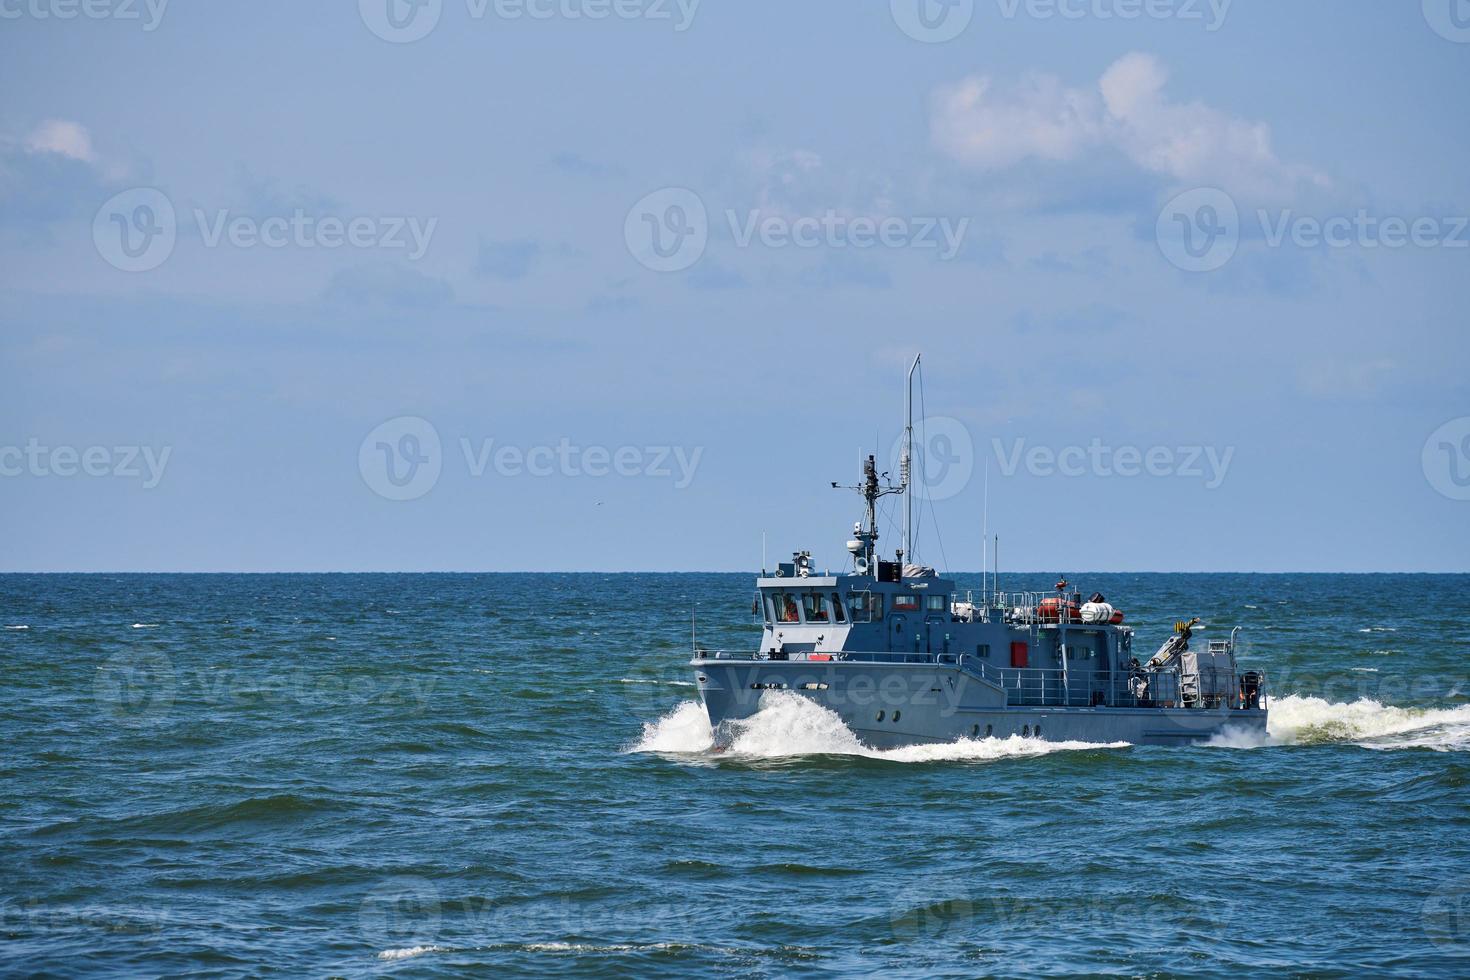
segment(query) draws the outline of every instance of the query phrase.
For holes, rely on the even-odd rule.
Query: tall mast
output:
[[[900,558],[901,564],[904,558],[912,561],[912,454],[913,424],[912,393],[914,373],[920,362],[921,354],[916,356],[908,372],[906,388],[904,444],[901,458],[900,473],[901,481],[904,492],[904,516],[903,549]]]

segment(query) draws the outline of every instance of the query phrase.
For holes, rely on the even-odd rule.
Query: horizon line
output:
[[[35,575],[507,575],[744,575],[759,577],[765,570],[732,570],[670,569],[650,570],[629,569],[615,570],[589,569],[534,570],[364,570],[326,569],[306,570],[52,570],[0,570],[0,576]],[[1003,572],[1002,576],[1046,576],[1063,575],[1071,577],[1098,575],[1441,575],[1447,576],[1470,575],[1470,570],[1453,571],[1435,570],[1298,570],[1271,571],[1249,570],[1153,570],[1090,570],[1062,572],[1043,570],[1022,570]],[[938,577],[994,575],[991,571],[961,570],[938,573]],[[836,576],[848,576],[848,572],[838,572]],[[834,573],[826,572],[821,577],[831,577]]]

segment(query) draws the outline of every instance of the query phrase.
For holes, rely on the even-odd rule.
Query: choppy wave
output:
[[[1348,743],[1374,749],[1427,748],[1443,751],[1470,749],[1470,705],[1447,708],[1402,708],[1365,698],[1349,703],[1328,701],[1322,698],[1288,695],[1270,699],[1267,737],[1229,729],[1210,741],[1210,745],[1239,748],[1268,745]]]
[[[378,958],[384,960],[395,960],[411,958],[433,952],[444,952],[451,951],[447,948],[435,945],[421,945],[412,947],[397,948],[384,950],[378,953]]]
[[[629,952],[652,950],[671,950],[689,948],[686,944],[671,942],[636,943],[593,944],[560,942],[525,943],[521,948],[534,952],[608,953]]]
[[[1062,751],[1128,747],[1128,743],[1051,742],[1014,736],[1006,738],[962,739],[949,743],[923,744],[885,750],[868,747],[845,725],[836,713],[801,696],[785,692],[772,692],[763,698],[760,710],[749,719],[732,723],[733,736],[723,758],[766,759],[811,755],[843,755],[906,763],[953,761],[976,761],[1045,755]],[[704,708],[699,702],[685,701],[657,721],[645,724],[641,738],[629,751],[678,754],[702,754],[712,752],[716,741]]]

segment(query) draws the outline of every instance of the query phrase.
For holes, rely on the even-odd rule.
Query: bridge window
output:
[[[894,612],[909,612],[918,611],[920,607],[918,597],[914,595],[904,594],[894,595],[892,608]]]
[[[840,623],[846,622],[846,618],[839,593],[835,592],[831,594],[831,599],[835,622]]]
[[[925,600],[926,610],[932,612],[945,612],[948,608],[948,596],[943,594],[937,595],[926,595]]]
[[[807,593],[802,596],[805,609],[805,620],[809,623],[827,623],[829,618],[822,595],[818,593]]]
[[[883,617],[883,598],[881,594],[875,594],[868,592],[848,593],[848,607],[853,622],[864,622],[881,621]]]
[[[776,623],[796,623],[800,621],[798,606],[794,599],[787,593],[777,592],[770,595],[772,618]]]

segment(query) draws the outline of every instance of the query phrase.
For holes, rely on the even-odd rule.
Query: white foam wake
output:
[[[378,958],[384,960],[395,960],[411,958],[433,952],[448,952],[447,948],[435,945],[422,945],[411,947],[398,948],[383,950],[377,954]]]
[[[1014,736],[1008,738],[962,739],[950,743],[924,744],[880,751],[863,744],[835,712],[791,692],[771,692],[763,696],[759,711],[750,718],[732,723],[733,737],[723,757],[763,759],[822,754],[859,756],[896,762],[974,761],[1044,755],[1060,751],[1128,747],[1128,743],[1051,742]],[[714,735],[702,704],[686,700],[658,721],[644,724],[642,738],[628,751],[685,754],[708,753],[714,746]]]
[[[1403,708],[1364,698],[1351,703],[1329,702],[1320,698],[1289,695],[1271,699],[1269,703],[1268,728],[1272,739],[1287,743],[1355,742],[1374,748],[1423,747],[1445,750],[1470,748],[1470,704],[1450,708]]]

